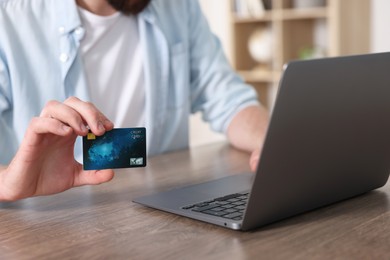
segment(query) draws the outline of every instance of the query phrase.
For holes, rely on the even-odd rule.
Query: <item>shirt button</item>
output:
[[[59,58],[62,63],[64,63],[68,61],[69,57],[66,53],[61,53]]]
[[[77,29],[76,27],[75,34],[80,35],[81,35],[83,31],[82,27],[78,27]]]
[[[65,27],[62,26],[58,28],[59,33],[61,33],[61,34],[65,32]]]

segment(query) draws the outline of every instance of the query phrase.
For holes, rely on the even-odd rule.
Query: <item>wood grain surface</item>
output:
[[[223,143],[219,143],[149,158],[147,168],[118,170],[114,179],[109,183],[98,186],[87,186],[73,189],[57,195],[32,198],[13,203],[0,203],[0,259],[390,259],[390,241],[389,184],[382,188],[355,198],[310,212],[249,232],[232,231],[224,228],[151,209],[132,203],[132,199],[138,196],[172,188],[176,186],[201,182],[249,170],[248,162],[249,155],[234,149]]]

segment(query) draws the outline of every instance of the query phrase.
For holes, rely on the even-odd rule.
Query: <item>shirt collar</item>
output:
[[[78,8],[75,0],[59,0],[61,1],[55,0],[57,1],[53,1],[53,8],[55,9],[55,13],[58,18],[58,27],[61,34],[67,34],[80,27],[81,27],[82,23],[78,12]],[[156,20],[156,17],[153,11],[153,6],[155,1],[151,0],[149,4],[139,15],[140,18],[152,24],[154,24]]]
[[[77,7],[76,1],[74,0],[62,0],[58,1],[53,1],[53,7],[56,11],[54,12],[57,17],[59,32],[62,34],[67,34],[80,27],[81,26],[81,22]]]
[[[144,20],[152,24],[154,24],[156,20],[156,16],[154,12],[154,7],[155,1],[153,0],[151,0],[147,7],[139,14],[139,17]]]

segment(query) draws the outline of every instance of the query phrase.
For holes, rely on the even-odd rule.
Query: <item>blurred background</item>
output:
[[[386,51],[390,51],[390,18],[388,14],[390,10],[390,0],[199,0],[204,13],[208,20],[212,31],[220,38],[226,55],[233,68],[238,72],[245,81],[255,87],[259,95],[260,101],[271,110],[273,105],[278,84],[284,64],[291,60],[316,58]],[[200,113],[191,116],[190,146],[197,146],[220,141],[226,139],[223,135],[212,132],[207,124],[202,121]]]

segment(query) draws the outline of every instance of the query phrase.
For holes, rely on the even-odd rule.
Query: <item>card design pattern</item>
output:
[[[146,128],[117,128],[107,132],[102,136],[95,136],[92,132],[83,137],[83,156],[84,170],[116,169],[117,168],[144,167],[146,166]]]

